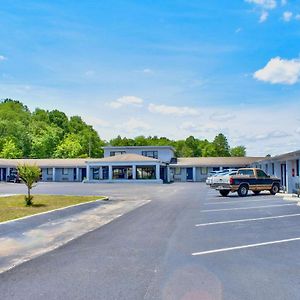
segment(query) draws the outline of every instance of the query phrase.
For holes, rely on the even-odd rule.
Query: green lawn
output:
[[[25,207],[24,195],[16,195],[18,196],[0,197],[0,222],[14,219],[47,211],[68,206],[95,200],[99,199],[103,199],[106,197],[96,196],[75,196],[53,195],[34,195],[33,202],[33,206],[29,207]]]

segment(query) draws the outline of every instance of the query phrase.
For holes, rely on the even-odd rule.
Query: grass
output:
[[[24,195],[15,195],[17,196],[0,197],[0,222],[11,220],[22,217],[48,211],[59,208],[82,203],[99,199],[103,199],[106,197],[98,196],[76,196],[54,195],[34,195],[33,201],[33,205],[29,207],[25,207]]]

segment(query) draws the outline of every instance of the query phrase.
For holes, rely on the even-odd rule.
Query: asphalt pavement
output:
[[[149,203],[138,208],[105,225],[74,240],[57,249],[18,266],[9,271],[0,274],[0,283],[1,299],[187,299],[299,299],[300,277],[300,259],[298,254],[300,245],[300,207],[294,202],[283,201],[280,197],[265,194],[240,198],[235,196],[220,197],[218,193],[209,189],[203,183],[176,183],[168,185],[109,185],[105,186],[97,185],[91,189],[101,189],[101,194],[114,193],[118,197],[148,199]]]

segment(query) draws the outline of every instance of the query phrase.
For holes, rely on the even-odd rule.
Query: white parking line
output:
[[[292,205],[296,206],[298,204],[294,203],[291,203],[293,204],[288,204],[272,205],[260,206],[250,207],[246,207],[230,208],[217,209],[205,210],[200,211],[203,212],[213,212],[222,211],[239,210],[244,210],[251,209],[264,208],[275,207],[288,206]]]
[[[296,241],[300,240],[300,236],[296,238],[286,239],[282,240],[272,241],[260,243],[246,245],[231,247],[227,248],[223,248],[205,251],[199,252],[195,252],[191,254],[194,256],[198,256],[203,255],[216,253],[230,251],[242,249],[251,248],[262,246],[270,245],[275,244],[285,243],[289,242]]]
[[[228,221],[224,221],[205,223],[197,224],[194,226],[198,227],[214,225],[227,224],[233,223],[248,222],[254,221],[265,220],[275,219],[293,217],[300,216],[300,212],[299,214],[292,214],[275,216],[265,217],[256,218],[242,219],[232,220]]]
[[[264,199],[248,200],[240,201],[238,200],[234,201],[212,202],[204,203],[204,205],[209,205],[226,204],[237,203],[237,204],[241,203],[256,202],[271,201],[276,201],[276,200],[280,201],[281,200],[282,202],[282,199],[276,199],[274,200],[274,198],[269,198],[271,199]],[[295,202],[297,202],[296,199]]]

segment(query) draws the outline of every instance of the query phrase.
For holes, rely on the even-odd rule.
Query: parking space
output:
[[[281,196],[272,196],[266,193],[258,196],[251,196],[240,198],[235,196],[229,197],[220,197],[217,191],[209,190],[203,203],[198,222],[194,224],[195,240],[194,244],[199,246],[190,253],[197,262],[215,274],[222,282],[224,286],[224,298],[235,299],[236,295],[242,294],[244,299],[296,299],[295,281],[300,279],[299,262],[298,254],[300,245],[300,208],[295,201],[285,201]],[[256,287],[256,291],[251,288],[251,284]],[[264,288],[260,285],[264,282]]]

